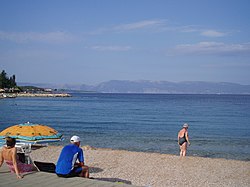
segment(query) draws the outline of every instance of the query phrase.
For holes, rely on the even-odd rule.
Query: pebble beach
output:
[[[250,186],[250,162],[248,161],[231,160],[197,157],[192,157],[188,156],[183,159],[176,155],[161,154],[157,153],[133,152],[123,150],[97,149],[87,146],[83,146],[85,160],[85,164],[90,167],[90,176],[98,180],[124,183],[139,186],[150,186],[154,187],[175,186],[222,186],[243,186],[245,187]],[[61,146],[50,146],[31,151],[31,160],[36,161],[51,162],[56,163],[62,148]]]

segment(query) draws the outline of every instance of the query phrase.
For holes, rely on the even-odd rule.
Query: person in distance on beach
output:
[[[80,145],[80,138],[77,136],[72,136],[70,142],[72,143],[68,145],[67,145],[63,148],[61,152],[58,160],[56,166],[56,174],[60,177],[67,177],[65,178],[77,176],[82,177],[89,178],[89,168],[84,163],[84,157],[83,150],[79,147]],[[78,163],[77,161],[78,159]]]
[[[3,147],[0,153],[0,168],[2,165],[4,160],[5,162],[11,171],[11,173],[15,173],[18,179],[23,178],[23,175],[19,174],[22,173],[34,171],[37,171],[37,168],[32,164],[28,164],[21,162],[19,157],[17,153],[17,149],[15,146],[16,142],[16,138],[6,137],[6,146]]]
[[[189,140],[188,132],[188,128],[189,126],[186,122],[183,126],[183,128],[179,131],[178,136],[178,143],[180,147],[180,156],[186,156],[187,148],[187,143],[190,147],[191,144]]]

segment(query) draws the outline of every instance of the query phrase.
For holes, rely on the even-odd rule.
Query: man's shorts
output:
[[[79,176],[79,175],[82,171],[82,167],[80,166],[78,167],[74,167],[73,170],[71,170],[69,174],[57,174],[58,177],[65,177],[63,178],[75,177]]]

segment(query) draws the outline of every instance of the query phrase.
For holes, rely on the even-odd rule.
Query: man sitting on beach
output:
[[[79,147],[80,145],[80,138],[77,136],[73,136],[70,141],[71,143],[63,148],[57,162],[56,169],[56,174],[60,177],[71,177],[78,176],[82,177],[89,178],[89,170],[88,166],[84,165],[84,159],[83,150]],[[80,162],[75,162],[78,160]]]

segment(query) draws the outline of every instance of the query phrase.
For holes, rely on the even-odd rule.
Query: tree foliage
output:
[[[15,79],[16,79],[15,75],[14,75],[10,77],[8,77],[7,72],[6,74],[5,70],[3,70],[0,75],[0,88],[12,88],[16,87],[16,83]]]

